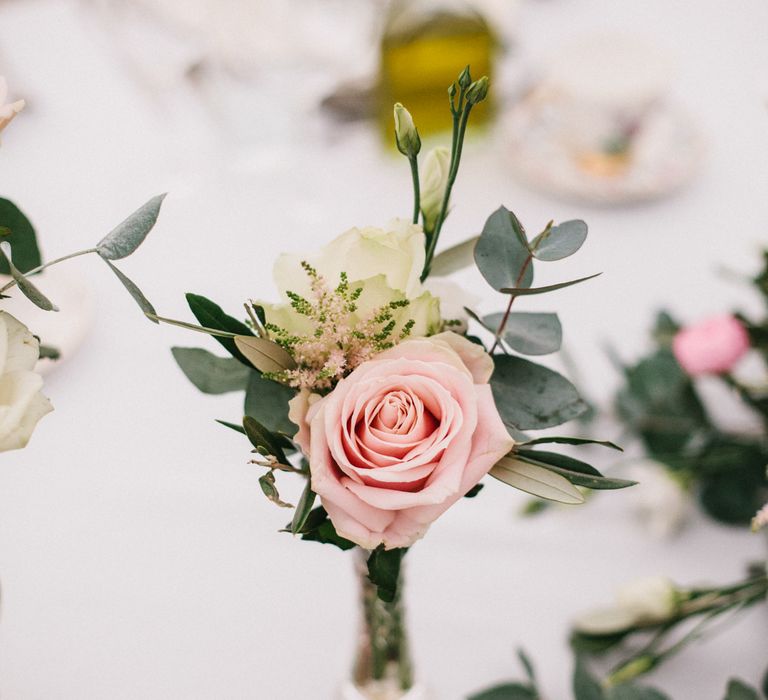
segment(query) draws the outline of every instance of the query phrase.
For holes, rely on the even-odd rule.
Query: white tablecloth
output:
[[[57,410],[42,422],[26,451],[4,454],[0,471],[0,575],[4,592],[0,630],[0,692],[5,700],[329,699],[349,669],[357,598],[349,558],[332,548],[296,541],[277,531],[287,517],[262,498],[244,441],[212,420],[238,418],[240,396],[202,397],[181,375],[168,351],[171,344],[215,346],[203,337],[148,323],[98,259],[79,259],[66,269],[92,284],[97,320],[82,350],[49,376],[46,388]],[[335,129],[310,109],[302,85],[323,86],[324,75],[263,71],[235,126],[219,118],[236,102],[200,101],[191,90],[142,85],[103,24],[85,13],[86,3],[42,0],[0,3],[0,70],[30,105],[4,135],[0,158],[0,192],[20,204],[37,225],[48,258],[91,245],[125,215],[156,192],[169,191],[158,226],[142,249],[123,265],[164,315],[189,319],[182,293],[192,291],[212,297],[236,314],[244,298],[271,296],[271,262],[280,250],[315,247],[354,224],[381,224],[410,210],[407,164],[383,152],[377,137],[364,128]],[[554,0],[524,4],[520,16],[520,50],[532,63],[581,30],[622,28],[649,34],[678,56],[677,99],[696,116],[710,146],[706,168],[692,186],[668,201],[618,210],[583,207],[529,192],[513,182],[506,167],[503,141],[474,140],[467,149],[444,239],[453,243],[478,230],[487,214],[503,202],[534,228],[551,219],[583,218],[590,223],[591,238],[580,255],[538,272],[541,283],[603,271],[597,281],[529,303],[528,308],[556,308],[563,320],[567,343],[593,396],[604,401],[619,381],[602,348],[608,340],[628,359],[646,349],[653,308],[669,303],[688,320],[735,306],[758,311],[760,301],[743,285],[716,275],[719,267],[751,274],[768,239],[768,41],[768,8],[762,0],[613,2]],[[497,679],[519,676],[512,650],[521,644],[537,662],[549,698],[569,698],[570,655],[565,640],[569,617],[608,598],[617,585],[635,576],[664,572],[683,583],[737,579],[750,559],[765,553],[762,538],[699,519],[672,542],[653,541],[626,512],[627,492],[600,495],[588,508],[558,510],[535,520],[515,517],[524,497],[494,482],[479,497],[450,510],[408,556],[409,598],[416,669],[442,700],[455,700]],[[665,667],[654,680],[678,700],[718,699],[730,674],[756,683],[768,655],[764,609]],[[461,279],[495,310],[478,277],[468,274]]]

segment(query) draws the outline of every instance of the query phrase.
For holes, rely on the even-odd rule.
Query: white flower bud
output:
[[[421,197],[420,204],[422,213],[424,217],[424,227],[426,231],[433,231],[436,220],[440,213],[449,173],[450,165],[450,150],[445,147],[436,147],[429,152],[424,161],[421,176]]]
[[[420,138],[410,113],[401,103],[395,103],[394,108],[395,132],[397,148],[404,155],[410,158],[414,157],[419,153],[421,146]]]
[[[679,594],[673,583],[668,578],[661,576],[653,576],[634,581],[621,587],[617,594],[617,603],[621,608],[634,613],[638,621],[649,622],[662,621],[672,617],[677,611],[679,599]]]

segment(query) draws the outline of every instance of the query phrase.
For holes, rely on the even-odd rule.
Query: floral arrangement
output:
[[[653,576],[633,581],[620,588],[612,605],[582,614],[575,620],[570,641],[575,658],[572,686],[574,700],[671,700],[670,695],[640,682],[644,676],[672,659],[690,645],[705,636],[725,629],[725,622],[755,607],[761,608],[768,595],[768,577],[764,563],[752,566],[743,579],[727,585],[682,588],[663,576]],[[518,655],[527,677],[525,681],[501,683],[470,696],[467,700],[542,700],[544,696],[530,660],[521,650]],[[760,692],[738,678],[729,678],[723,700],[757,700],[768,695],[768,670],[760,669],[764,673]],[[598,658],[606,666],[607,657],[614,657],[609,669],[601,678],[590,668]]]
[[[658,315],[654,332],[655,350],[632,365],[622,367],[625,381],[616,398],[617,414],[631,434],[638,437],[657,470],[666,472],[684,492],[695,494],[704,511],[720,522],[733,524],[753,523],[756,528],[768,521],[766,508],[755,514],[768,497],[768,439],[765,428],[768,422],[768,317],[754,322],[742,313],[719,315],[689,326],[682,326],[667,312]],[[744,416],[743,426],[735,430],[720,425],[711,396],[713,388],[718,390],[717,401],[728,399]],[[768,303],[768,272],[767,268],[752,281]],[[752,364],[743,360],[751,356]]]
[[[86,254],[96,254],[108,265],[145,312],[154,310],[132,281],[114,265],[115,261],[134,253],[156,222],[163,196],[151,200],[119,225],[93,247],[43,263],[34,226],[19,207],[8,199],[0,198],[0,274],[8,278],[0,284],[0,300],[8,298],[16,287],[28,300],[45,311],[58,312],[54,303],[40,291],[30,278],[63,261]],[[0,307],[0,451],[19,449],[26,446],[39,420],[53,409],[49,400],[42,392],[43,378],[35,369],[39,358],[57,359],[59,354],[55,347],[40,344],[40,339],[21,321]],[[5,105],[7,86],[5,79],[0,76],[0,133],[23,110],[25,103],[22,99]]]
[[[585,499],[578,487],[616,489],[634,482],[607,478],[587,463],[538,448],[545,443],[589,443],[594,441],[554,437],[529,438],[523,431],[548,428],[578,417],[587,407],[571,383],[560,374],[518,355],[557,351],[562,331],[556,315],[512,312],[517,298],[550,292],[582,282],[590,277],[534,288],[534,263],[556,261],[576,253],[588,236],[583,221],[550,222],[532,239],[514,213],[502,206],[489,217],[478,236],[436,255],[460,164],[465,133],[472,109],[487,96],[488,78],[473,80],[467,67],[448,91],[453,127],[451,149],[432,150],[419,168],[420,138],[410,113],[399,103],[394,108],[396,146],[409,161],[414,193],[412,216],[383,228],[365,227],[348,230],[316,252],[282,255],[275,264],[274,275],[281,301],[247,301],[247,320],[236,319],[204,296],[189,293],[186,299],[199,325],[148,314],[151,318],[210,334],[231,356],[219,357],[201,348],[173,348],[173,354],[184,373],[204,393],[246,390],[243,422],[223,424],[244,434],[253,446],[253,463],[265,471],[258,481],[266,497],[279,507],[294,509],[285,531],[306,540],[361,551],[365,578],[363,594],[369,633],[354,674],[357,689],[394,682],[400,692],[412,686],[399,605],[400,564],[405,553],[442,513],[463,498],[476,496],[486,475],[539,497],[577,505]],[[473,262],[507,306],[503,312],[482,317],[468,309],[449,314],[429,283]],[[304,481],[303,492],[295,507],[281,498],[279,478],[292,475]]]

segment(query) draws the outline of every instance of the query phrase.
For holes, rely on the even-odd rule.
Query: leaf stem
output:
[[[24,276],[27,277],[36,274],[49,267],[64,261],[80,256],[97,252],[96,248],[90,248],[84,250],[69,254],[53,260],[37,267],[24,273]],[[4,292],[17,284],[16,280],[11,280],[0,289],[0,293]]]
[[[518,295],[511,295],[506,309],[495,335],[494,343],[489,354],[493,354],[500,342],[501,337],[504,331],[509,318],[512,306]],[[525,274],[533,258],[533,254],[529,253],[520,271],[515,283],[515,287],[520,287]]]

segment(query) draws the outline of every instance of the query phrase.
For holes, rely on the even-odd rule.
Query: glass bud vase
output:
[[[413,669],[410,654],[403,599],[403,576],[401,571],[396,598],[391,602],[385,602],[378,598],[376,586],[368,579],[367,559],[370,553],[358,547],[354,552],[355,572],[358,580],[360,601],[360,620],[351,680],[345,685],[341,696],[343,700],[426,700],[427,696],[423,688],[413,683]]]

